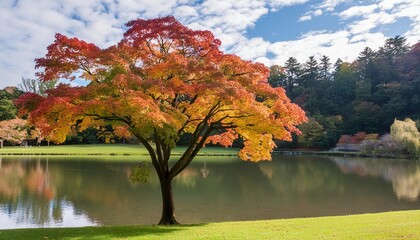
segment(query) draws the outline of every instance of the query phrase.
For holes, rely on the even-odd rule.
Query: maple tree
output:
[[[29,120],[54,142],[63,142],[68,134],[77,127],[78,132],[90,127],[112,126],[120,136],[135,136],[149,152],[152,164],[160,180],[163,204],[162,216],[159,224],[176,224],[171,186],[171,181],[188,166],[203,146],[210,142],[230,147],[236,138],[243,138],[244,146],[238,154],[241,159],[252,161],[267,160],[271,159],[271,152],[275,146],[273,139],[291,140],[291,133],[300,133],[296,126],[306,120],[305,113],[288,99],[283,88],[270,88],[267,79],[270,71],[262,64],[243,60],[236,55],[226,54],[219,50],[221,42],[208,31],[191,30],[170,16],[161,18],[146,20],[138,19],[127,23],[127,30],[119,43],[106,49],[102,49],[91,43],[57,34],[55,41],[49,46],[47,56],[35,60],[37,68],[44,68],[37,76],[44,82],[60,78],[74,79],[81,78],[90,81],[89,85],[74,87],[62,83],[54,89],[48,90],[46,96],[41,96],[31,93],[24,95],[17,101],[21,113],[29,113]],[[180,135],[191,132],[191,139],[184,153],[174,161],[169,161],[171,153]]]
[[[26,128],[27,121],[22,119],[16,118],[14,119],[0,121],[0,148],[3,148],[4,141],[16,142],[17,143],[21,142],[27,135]]]

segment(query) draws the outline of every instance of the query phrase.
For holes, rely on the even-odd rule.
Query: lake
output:
[[[173,180],[176,218],[181,223],[195,223],[286,218],[338,215],[416,209],[420,209],[420,163],[415,161],[314,156],[296,155],[294,156],[274,156],[271,162],[250,163],[241,161],[235,157],[217,157],[198,159]],[[137,163],[123,157],[116,157],[103,159],[96,157],[75,158],[45,157],[0,157],[0,229],[35,227],[60,227],[102,225],[156,224],[160,220],[161,208],[161,200],[159,182],[154,172],[147,183],[134,185],[128,179],[131,167]]]

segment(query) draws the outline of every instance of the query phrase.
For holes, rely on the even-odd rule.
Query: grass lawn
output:
[[[405,211],[332,217],[286,219],[276,220],[235,222],[215,223],[167,227],[155,226],[124,226],[102,227],[62,228],[28,229],[0,230],[0,240],[12,239],[17,240],[22,239],[42,239],[46,240],[59,239],[91,239],[95,240],[116,239],[420,239],[420,210],[414,211]]]
[[[148,155],[147,151],[142,145],[128,144],[92,144],[90,145],[61,145],[46,147],[48,146],[43,146],[39,147],[35,146],[31,147],[14,147],[7,146],[1,149],[0,150],[0,155]],[[238,149],[231,148],[209,147],[205,147],[200,151],[199,156],[203,156],[210,155],[214,156],[221,155],[236,155]],[[172,155],[179,155],[183,153],[186,147],[177,147],[172,151]]]

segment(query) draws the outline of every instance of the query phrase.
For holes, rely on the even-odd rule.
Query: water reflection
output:
[[[209,168],[208,170],[206,164],[206,160],[204,160],[204,165],[202,169],[201,167],[201,173],[203,178],[207,178],[210,173],[210,172]]]
[[[253,163],[237,161],[208,161],[199,159],[174,179],[173,186],[177,219],[184,223],[190,223],[299,217],[333,215],[412,209],[420,209],[419,195],[420,187],[419,181],[420,169],[419,164],[414,162],[405,162],[375,161],[367,159],[352,159],[298,156],[275,156],[272,162]],[[123,225],[136,224],[155,224],[160,216],[161,202],[158,178],[153,174],[147,184],[134,185],[130,183],[127,176],[135,163],[126,162],[92,161],[92,158],[67,160],[39,158],[9,159],[4,157],[0,164],[0,228],[48,226]]]
[[[0,156],[0,229],[5,228],[32,227],[77,226],[81,224],[85,226],[90,225],[96,225],[96,223],[83,214],[79,214],[75,213],[72,203],[66,201],[64,197],[55,195],[56,187],[50,179],[50,172],[48,168],[48,160],[41,162],[41,160],[31,161],[28,160],[14,161],[4,163]]]
[[[346,174],[351,173],[356,174],[359,176],[377,176],[392,183],[393,189],[396,195],[399,199],[413,201],[418,200],[420,195],[420,164],[419,162],[396,160],[384,160],[366,159],[362,160],[358,159],[348,159],[336,157],[332,159],[338,166],[342,172]]]

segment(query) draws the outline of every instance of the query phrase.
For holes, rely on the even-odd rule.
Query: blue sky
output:
[[[52,43],[57,32],[73,37],[77,37],[105,48],[118,42],[124,32],[124,25],[127,21],[138,18],[152,18],[173,15],[182,23],[194,29],[206,29],[212,31],[222,42],[222,49],[226,52],[237,54],[245,59],[262,62],[268,66],[275,64],[283,64],[286,59],[292,56],[303,62],[310,56],[314,56],[318,59],[323,55],[329,56],[333,62],[339,57],[347,61],[353,61],[361,50],[367,46],[376,49],[382,45],[387,38],[398,35],[405,36],[410,44],[420,41],[420,0],[371,0],[361,1],[337,0],[158,0],[0,0],[0,7],[0,66],[0,88],[18,84],[22,77],[35,78],[34,59],[45,55],[47,46]]]
[[[247,37],[254,37],[263,36],[263,38],[271,42],[284,41],[293,40],[310,31],[321,31],[323,30],[336,31],[343,27],[343,22],[340,23],[338,17],[328,14],[312,20],[313,21],[298,21],[307,12],[311,10],[311,1],[304,4],[300,4],[282,8],[274,12],[272,12],[263,16],[255,23],[255,27],[249,29],[247,32]],[[318,0],[313,2],[319,2]]]

